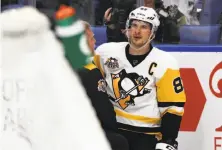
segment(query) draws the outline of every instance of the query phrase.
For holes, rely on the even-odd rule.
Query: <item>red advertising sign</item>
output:
[[[195,132],[197,128],[200,118],[204,108],[206,102],[206,98],[200,82],[196,72],[194,68],[181,68],[180,70],[182,79],[183,79],[184,88],[186,93],[187,101],[185,105],[185,110],[181,125],[180,131],[184,131]],[[221,69],[222,69],[222,62],[220,62],[220,63],[216,65],[214,69],[212,71],[209,78],[209,87],[211,91],[216,97],[221,98],[222,98],[222,78],[218,81],[217,85],[220,92],[216,92],[213,88],[213,84],[212,82],[216,72]],[[216,129],[216,131],[221,132],[222,130],[222,126]]]

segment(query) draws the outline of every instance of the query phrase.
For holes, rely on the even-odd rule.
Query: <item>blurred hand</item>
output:
[[[104,22],[110,29],[114,29],[115,28],[114,24],[113,24],[109,21],[111,21],[111,15],[112,13],[111,12],[112,8],[111,7],[109,8],[105,11],[104,18]]]
[[[154,5],[154,0],[144,0],[144,6],[152,8],[156,7]]]
[[[111,19],[111,12],[112,8],[111,7],[109,8],[105,11],[104,18],[105,23],[106,22],[109,22]]]

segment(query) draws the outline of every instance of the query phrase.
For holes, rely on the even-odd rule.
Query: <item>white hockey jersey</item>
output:
[[[160,134],[161,118],[166,112],[182,116],[184,111],[183,105],[186,100],[178,66],[176,60],[168,53],[154,47],[145,59],[140,63],[134,67],[130,63],[127,58],[125,49],[128,43],[126,42],[122,42],[118,43],[107,43],[98,47],[96,51],[96,55],[94,58],[94,62],[100,70],[107,82],[107,92],[110,96],[110,99],[114,106],[119,127],[121,129],[150,134]],[[175,104],[179,103],[179,105]]]
[[[62,45],[57,41],[54,35],[49,28],[49,23],[46,17],[38,12],[33,8],[28,7],[3,13],[0,17],[2,25],[1,51],[2,55],[1,75],[2,75],[1,93],[3,94],[0,100],[0,149],[3,150],[91,150],[111,150],[108,143],[97,119],[94,111],[80,83],[78,78],[70,67],[63,55]]]

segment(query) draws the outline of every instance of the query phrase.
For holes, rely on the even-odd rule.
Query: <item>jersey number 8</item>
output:
[[[182,82],[180,77],[178,77],[174,79],[173,82],[174,89],[176,93],[178,93],[182,92],[184,88],[183,87]]]

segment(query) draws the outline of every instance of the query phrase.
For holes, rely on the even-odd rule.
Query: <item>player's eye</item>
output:
[[[141,28],[143,29],[147,29],[150,28],[146,25],[142,25]]]
[[[137,28],[138,25],[136,23],[132,23],[131,28]]]

